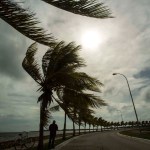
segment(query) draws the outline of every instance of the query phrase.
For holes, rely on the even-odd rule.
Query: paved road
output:
[[[84,135],[82,135],[79,137],[78,137],[56,147],[55,150],[150,150],[150,141],[141,139],[137,139],[130,137],[126,137],[118,135],[117,132],[106,132],[100,133],[102,132],[95,132],[97,133],[92,133]]]

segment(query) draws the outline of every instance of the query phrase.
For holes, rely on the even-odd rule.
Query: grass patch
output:
[[[149,139],[150,141],[150,131],[148,130],[142,130],[141,134],[140,132],[139,134],[139,130],[130,130],[126,131],[121,131],[120,134],[127,135],[129,136],[141,138],[145,139]]]
[[[75,136],[69,136],[68,138],[67,136],[65,140],[62,139],[62,138],[55,140],[55,147],[65,141],[74,137]],[[48,143],[47,143],[45,144],[44,145],[44,150],[48,150]],[[38,148],[36,147],[33,148],[29,150],[36,150]]]

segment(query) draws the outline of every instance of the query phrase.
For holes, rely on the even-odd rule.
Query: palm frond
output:
[[[58,86],[59,85],[63,85],[69,88],[73,89],[77,90],[75,89],[82,90],[89,90],[97,92],[100,92],[100,88],[97,86],[103,86],[103,85],[100,81],[95,78],[89,76],[85,73],[81,72],[57,72],[55,75],[55,80],[57,79]]]
[[[96,92],[100,92],[100,89],[97,87],[99,86],[103,86],[103,85],[100,81],[95,78],[89,76],[85,73],[81,72],[75,72],[76,70],[85,65],[82,58],[79,57],[77,53],[80,48],[79,46],[75,47],[74,44],[75,43],[70,43],[67,45],[64,44],[64,42],[60,42],[60,43],[55,46],[57,47],[52,48],[46,52],[44,56],[43,57],[42,63],[43,71],[48,83],[49,83],[55,87],[60,85],[68,87],[73,88],[73,87],[77,89],[78,88],[82,90],[85,89],[91,90]],[[56,82],[57,80],[57,84]]]
[[[26,53],[26,55],[22,63],[23,68],[24,68],[29,75],[38,83],[41,84],[42,80],[42,75],[40,73],[40,69],[34,57],[37,50],[37,43],[33,43],[28,49]]]
[[[60,110],[60,106],[58,105],[51,107],[49,110],[53,112],[59,111]]]
[[[42,105],[44,109],[48,107],[48,105],[50,105],[52,101],[53,103],[52,92],[50,90],[46,90],[45,92],[44,90],[44,94],[43,92],[39,97],[37,102],[42,102]]]
[[[67,11],[77,14],[90,17],[99,18],[112,18],[110,10],[105,6],[104,5],[104,4],[99,2],[96,0],[43,0],[43,1],[48,3],[54,6]]]
[[[72,42],[66,45],[62,40],[61,42],[56,45],[55,47],[48,50],[43,57],[42,62],[42,64],[44,75],[49,77],[49,75],[53,76],[52,75],[59,71],[61,72],[62,71],[66,72],[67,71],[72,71],[76,69],[82,67],[80,66],[84,66],[83,59],[79,57],[77,52],[80,50],[80,46],[74,46],[76,45]]]
[[[39,22],[35,17],[35,14],[31,12],[30,11],[20,7],[17,3],[13,2],[10,0],[0,0],[0,18],[2,19],[18,31],[27,37],[39,43],[49,46],[53,45],[57,42],[51,34],[47,34],[45,30],[42,28],[37,26]]]
[[[48,66],[50,62],[52,50],[50,48],[44,55],[42,59],[42,67],[44,76],[46,76]]]
[[[43,120],[42,120],[44,127],[48,127],[49,123],[49,122],[52,118],[51,112],[47,109],[42,113],[43,118],[42,116]]]
[[[82,91],[77,91],[69,89],[66,88],[66,91],[63,98],[66,102],[68,105],[69,103],[69,102],[73,104],[73,108],[74,107],[78,108],[76,109],[81,108],[81,110],[88,109],[88,107],[92,107],[94,108],[104,106],[106,106],[106,103],[99,97],[92,94],[89,94]]]

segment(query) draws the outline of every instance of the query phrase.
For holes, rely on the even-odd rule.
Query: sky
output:
[[[149,114],[150,110],[150,50],[149,46],[150,40],[150,1],[148,0],[114,0],[116,1],[107,0],[103,1],[110,9],[114,18],[104,19],[95,19],[73,14],[62,10],[47,4],[40,0],[26,0],[22,6],[31,10],[36,13],[36,16],[41,23],[40,24],[48,33],[52,33],[57,40],[63,40],[67,42],[75,41],[77,45],[82,45],[82,49],[79,54],[84,58],[87,66],[82,70],[94,77],[98,78],[104,85],[101,89],[102,93],[98,94],[109,105],[95,110],[95,116],[103,118],[108,121],[122,121],[121,113],[124,121],[132,121],[136,120],[127,84],[125,78],[120,75],[113,76],[114,71],[125,75],[129,82],[135,104],[139,120],[150,120]],[[0,20],[0,132],[25,131],[29,131],[38,130],[39,124],[39,103],[37,103],[37,98],[41,93],[37,93],[38,86],[35,82],[25,71],[22,67],[22,62],[28,47],[34,42],[21,34],[1,19]],[[61,130],[63,127],[64,111],[60,111],[52,114],[58,125]],[[49,47],[38,44],[39,50],[37,56],[38,62]],[[71,121],[67,120],[67,128],[72,128],[72,124]],[[20,0],[12,0],[16,2]]]

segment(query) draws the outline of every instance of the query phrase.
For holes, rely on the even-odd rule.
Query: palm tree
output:
[[[67,89],[67,93],[70,92],[69,94],[73,96],[73,97],[77,97],[81,99],[80,100],[82,103],[83,101],[92,107],[101,105],[104,103],[103,100],[99,100],[99,102],[97,97],[91,94],[87,94],[79,91],[84,90],[88,90],[100,92],[100,88],[96,85],[101,85],[102,87],[102,83],[96,79],[82,72],[76,72],[76,69],[80,67],[85,66],[83,62],[83,59],[80,58],[77,53],[80,48],[80,46],[75,47],[74,43],[70,43],[66,46],[64,42],[61,42],[55,46],[47,51],[43,57],[42,62],[42,70],[41,70],[34,57],[37,50],[37,44],[33,43],[28,49],[25,57],[22,64],[24,68],[27,72],[38,84],[40,86],[39,91],[43,93],[41,95],[38,99],[38,102],[40,102],[40,123],[39,144],[38,149],[42,150],[43,146],[43,135],[44,117],[49,105],[52,103],[50,102],[56,101],[60,106],[61,107],[67,111],[66,106],[66,102],[64,106],[62,105],[64,101],[61,98],[61,94],[63,97],[64,93],[64,89]],[[60,99],[58,101],[55,97],[54,94],[55,92]],[[43,73],[42,75],[42,71],[43,69]]]
[[[96,127],[96,131],[98,131],[98,127],[99,125],[98,121],[98,117],[94,117]]]
[[[88,119],[87,123],[89,124],[89,131],[90,133],[91,124],[92,126],[92,121],[94,117],[92,114],[89,114],[87,117],[87,121]]]
[[[78,66],[83,66],[82,59],[78,57],[77,52],[80,48],[79,46],[75,47],[73,43],[69,43],[68,45],[65,45],[64,42],[61,42],[57,45],[52,49],[52,48],[47,51],[43,57],[42,62],[43,75],[41,74],[39,66],[34,58],[35,52],[36,54],[37,48],[36,43],[32,44],[28,49],[25,57],[22,64],[24,69],[28,72],[31,77],[38,83],[40,87],[39,89],[42,93],[38,100],[41,103],[40,108],[40,129],[39,144],[38,149],[42,150],[43,146],[43,128],[44,124],[43,120],[44,120],[45,111],[47,110],[47,106],[51,104],[51,102],[55,100],[54,99],[53,93],[55,90],[58,94],[60,92],[62,88],[67,87],[69,88],[74,86],[71,85],[75,83],[73,82],[79,82],[77,78],[75,79],[77,80],[71,81],[76,78],[75,77],[74,69]]]
[[[94,111],[88,108],[89,109],[84,109],[84,111],[82,111],[82,119],[84,123],[84,130],[85,128],[84,132],[86,133],[86,126],[88,122],[88,116],[94,114]]]
[[[102,128],[104,119],[103,121],[102,117],[101,117],[99,118],[98,119],[98,123],[101,127],[101,133],[103,131]]]
[[[85,93],[86,88],[85,87],[84,88],[81,82],[80,88],[81,86],[83,90],[84,89],[84,93],[82,89],[78,89],[74,90],[65,88],[63,90],[63,94],[60,94],[58,95],[60,100],[61,100],[61,104],[60,102],[58,102],[60,106],[65,112],[64,129],[63,139],[65,139],[66,121],[66,115],[72,120],[77,119],[78,117],[79,123],[78,121],[79,125],[80,128],[81,122],[79,122],[83,120],[83,114],[84,116],[86,112],[90,112],[89,108],[87,107],[91,107],[93,108],[103,106],[105,105],[104,101],[102,100],[98,97],[93,95],[94,94],[89,94]],[[96,84],[97,80],[93,79],[95,78],[90,77],[93,83],[95,82],[95,84],[94,85],[90,85],[90,90],[95,91],[99,90],[98,89],[98,87],[96,87]],[[89,83],[88,83],[84,83],[84,87],[85,85],[88,87],[89,87]],[[102,86],[102,85],[99,81],[99,85]],[[80,129],[79,128],[79,133],[80,133]],[[74,122],[73,120],[73,124],[74,126]],[[81,71],[80,74],[82,74]]]

